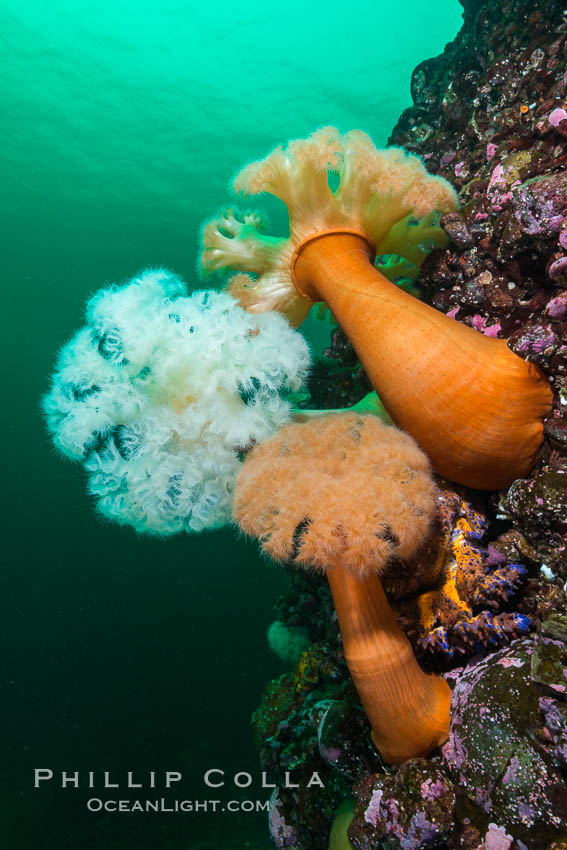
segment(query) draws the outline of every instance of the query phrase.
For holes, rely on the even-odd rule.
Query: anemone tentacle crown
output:
[[[61,351],[51,389],[42,402],[56,449],[69,458],[81,462],[88,475],[88,487],[102,513],[108,518],[142,532],[169,534],[181,531],[194,532],[222,525],[230,520],[232,489],[241,462],[239,453],[273,434],[291,419],[291,405],[285,400],[285,392],[299,389],[309,368],[309,353],[305,340],[277,313],[253,316],[243,311],[229,295],[197,290],[188,297],[185,282],[166,269],[149,269],[122,286],[111,286],[96,293],[87,306],[87,323]]]
[[[429,229],[426,234],[417,225],[419,220],[428,219],[436,212],[454,210],[457,206],[456,193],[446,180],[428,174],[420,159],[399,148],[377,149],[368,135],[358,130],[341,135],[334,127],[323,127],[305,140],[291,141],[286,148],[278,147],[264,159],[247,165],[234,180],[234,192],[244,197],[266,192],[279,198],[286,204],[289,215],[290,239],[269,236],[264,233],[264,218],[257,212],[238,213],[231,208],[206,224],[203,233],[202,267],[204,275],[226,268],[241,271],[229,281],[229,290],[252,312],[274,309],[285,313],[291,321],[300,322],[307,314],[313,302],[307,294],[298,290],[294,267],[298,249],[304,241],[330,231],[362,234],[376,254],[398,254],[419,265],[428,251],[419,249],[427,236],[444,233],[439,229]],[[328,174],[340,175],[337,191],[330,190]]]

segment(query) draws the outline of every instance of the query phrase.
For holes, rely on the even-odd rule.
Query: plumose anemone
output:
[[[415,226],[415,220],[429,221],[432,214],[456,209],[456,193],[444,179],[429,174],[419,159],[396,147],[378,151],[368,136],[358,130],[341,135],[335,128],[325,127],[306,139],[293,141],[243,169],[234,181],[234,190],[243,196],[269,192],[287,204],[290,238],[277,238],[263,233],[261,217],[252,212],[239,217],[230,211],[203,227],[202,267],[205,274],[224,269],[240,272],[229,281],[229,289],[251,312],[276,309],[298,324],[316,301],[326,303],[352,343],[375,389],[395,423],[411,434],[427,453],[436,471],[448,479],[476,488],[501,489],[532,468],[543,437],[542,420],[551,408],[552,395],[546,378],[536,365],[525,361],[508,348],[506,341],[487,337],[427,305],[395,286],[371,263],[377,253],[397,254],[419,264],[421,243],[429,226]]]
[[[164,534],[218,527],[230,520],[233,482],[240,465],[240,452],[265,439],[291,419],[291,407],[283,393],[300,389],[310,363],[306,341],[276,313],[254,316],[241,309],[230,295],[203,291],[194,292],[188,297],[184,281],[166,269],[146,270],[126,284],[100,290],[87,303],[87,323],[61,351],[50,391],[42,401],[55,446],[65,456],[82,463],[88,474],[88,487],[102,513],[112,520],[133,526],[137,531]]]
[[[294,666],[298,663],[302,653],[310,644],[309,633],[307,629],[301,627],[288,625],[277,620],[270,624],[267,634],[268,644],[273,651],[284,663]]]
[[[447,739],[449,726],[450,690],[444,679],[421,671],[408,640],[390,608],[379,578],[416,552],[429,533],[436,504],[436,490],[427,459],[410,436],[380,422],[377,417],[345,413],[289,425],[251,451],[240,469],[234,496],[234,518],[243,531],[259,540],[262,550],[276,560],[325,572],[332,592],[344,646],[345,659],[370,722],[374,742],[385,761],[396,763],[427,753]]]

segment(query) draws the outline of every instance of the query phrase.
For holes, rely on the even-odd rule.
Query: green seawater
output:
[[[89,797],[155,797],[156,792],[88,789],[86,771],[108,771],[123,784],[130,769],[148,781],[149,771],[173,770],[183,772],[183,786],[168,799],[265,799],[248,722],[266,681],[282,673],[282,664],[267,648],[265,635],[276,599],[286,588],[286,572],[261,560],[254,547],[228,530],[158,541],[100,521],[87,495],[80,468],[60,461],[48,441],[38,407],[58,349],[82,322],[84,299],[105,282],[126,279],[148,265],[167,265],[194,285],[200,222],[228,201],[228,180],[242,164],[264,155],[277,144],[326,124],[366,130],[382,145],[402,110],[409,105],[410,72],[421,60],[438,54],[459,29],[462,10],[457,0],[328,2],[251,3],[108,0],[2,0],[0,7],[0,121],[3,130],[0,154],[3,350],[3,531],[2,750],[0,812],[0,847],[5,850],[267,850],[271,846],[264,813],[132,814],[88,813]],[[254,775],[251,789],[206,789],[201,776],[209,767]],[[33,789],[33,768],[53,769],[55,780]],[[60,788],[62,771],[80,771],[80,788]]]

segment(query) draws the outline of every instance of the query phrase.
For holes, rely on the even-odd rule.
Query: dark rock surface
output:
[[[430,759],[413,759],[391,775],[377,774],[365,777],[354,788],[357,799],[356,814],[349,828],[349,837],[356,850],[386,847],[394,850],[442,847],[509,848],[536,850],[567,839],[567,788],[564,780],[567,734],[565,726],[567,670],[566,620],[553,617],[545,623],[534,638],[519,640],[504,649],[447,674],[453,688],[451,731],[448,742]]]

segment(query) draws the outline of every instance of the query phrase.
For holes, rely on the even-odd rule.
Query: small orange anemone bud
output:
[[[379,578],[415,553],[428,535],[436,504],[436,490],[427,458],[409,436],[373,417],[348,412],[284,427],[277,435],[251,450],[239,475],[234,498],[234,518],[242,530],[259,540],[262,550],[274,559],[324,571],[331,587],[343,640],[346,661],[371,724],[373,740],[385,760],[396,763],[427,753],[447,739],[449,726],[450,690],[445,680],[422,672],[386,598]]]
[[[244,196],[267,192],[281,199],[288,206],[290,238],[267,236],[254,214],[239,215],[231,211],[204,226],[202,264],[204,275],[223,269],[245,273],[251,282],[245,286],[239,274],[227,286],[249,311],[278,310],[298,325],[315,302],[325,302],[349,339],[392,420],[417,440],[439,474],[458,483],[481,489],[502,489],[532,468],[543,438],[543,420],[551,410],[552,394],[547,380],[537,366],[525,361],[509,349],[505,340],[490,338],[432,308],[395,286],[373,265],[376,255],[399,255],[419,267],[430,248],[446,246],[448,240],[439,225],[439,215],[457,208],[457,194],[446,180],[428,173],[421,159],[398,148],[377,149],[368,135],[355,130],[342,135],[335,127],[324,127],[309,137],[275,149],[264,159],[246,166],[235,178],[234,190]]]

